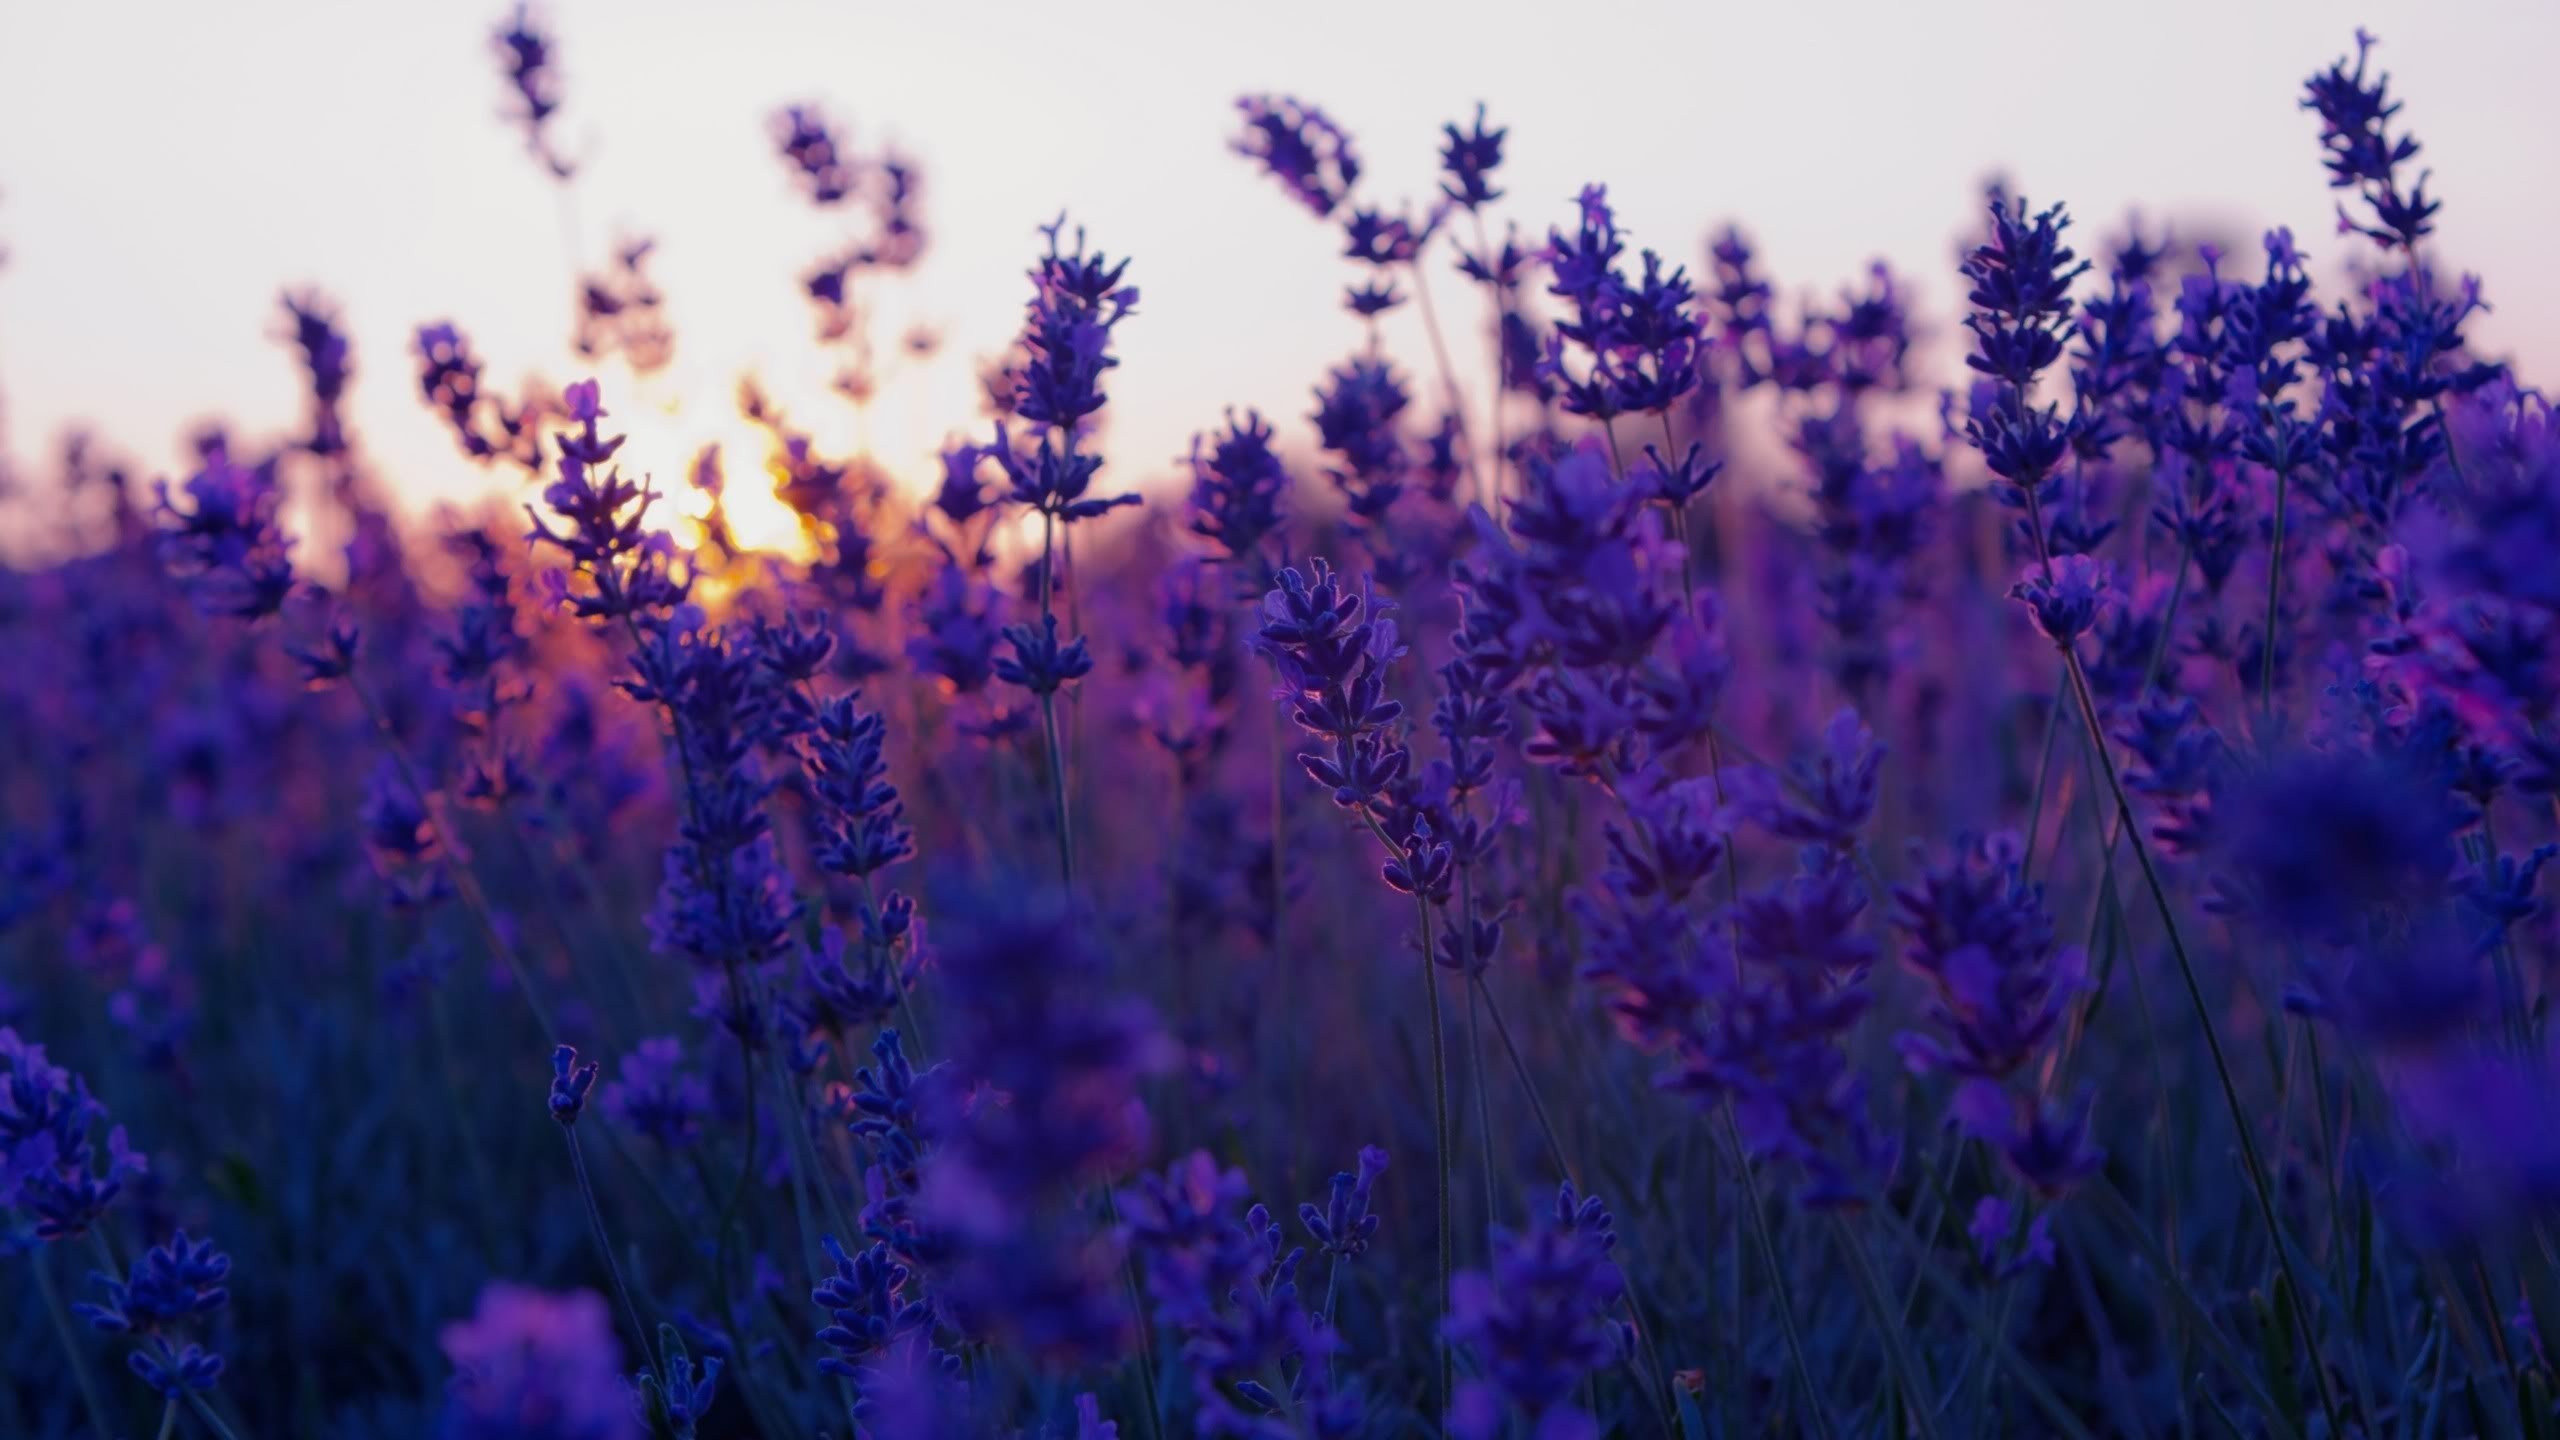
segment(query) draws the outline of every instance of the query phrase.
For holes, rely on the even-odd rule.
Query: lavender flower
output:
[[[43,1047],[24,1042],[15,1030],[0,1026],[0,1062],[6,1063],[5,1089],[0,1089],[0,1212],[14,1238],[20,1224],[30,1222],[34,1239],[47,1242],[80,1237],[96,1224],[127,1183],[147,1170],[143,1157],[130,1149],[121,1125],[108,1130],[105,1154],[100,1155],[91,1136],[108,1115],[81,1079],[48,1061]]]
[[[2085,554],[2058,555],[2049,565],[2032,564],[2009,593],[2030,608],[2037,630],[2056,645],[2069,648],[2115,600],[2109,567]]]
[[[1317,218],[1329,218],[1360,177],[1362,168],[1348,136],[1319,109],[1288,97],[1249,96],[1235,102],[1244,119],[1244,132],[1232,145],[1236,153],[1254,161]]]
[[[440,1433],[448,1440],[635,1440],[640,1433],[625,1388],[606,1302],[589,1291],[555,1294],[500,1282],[484,1289],[473,1317],[446,1326],[440,1342],[455,1371]]]
[[[574,1126],[584,1108],[587,1096],[595,1084],[600,1068],[594,1061],[578,1066],[576,1049],[565,1044],[555,1047],[552,1059],[553,1078],[549,1093],[549,1109],[553,1119],[564,1126]]]
[[[1302,1203],[1299,1209],[1300,1221],[1323,1252],[1339,1259],[1357,1258],[1366,1252],[1380,1225],[1380,1217],[1369,1211],[1371,1197],[1376,1181],[1388,1167],[1388,1154],[1377,1146],[1363,1146],[1357,1158],[1357,1173],[1337,1172],[1332,1181],[1326,1206],[1321,1211],[1313,1203]]]
[[[163,483],[158,490],[164,554],[173,571],[191,585],[199,602],[209,613],[254,621],[277,614],[296,586],[290,557],[293,541],[281,528],[277,514],[281,499],[273,460],[247,467],[232,462],[226,442],[216,434],[199,444],[200,469],[183,485],[190,508],[180,509]]]
[[[1499,127],[1488,130],[1485,123],[1486,107],[1478,103],[1472,124],[1464,131],[1455,123],[1445,125],[1441,162],[1443,174],[1442,191],[1452,203],[1476,212],[1505,193],[1491,184],[1491,173],[1500,166],[1507,129]]]
[[[1965,1076],[2000,1080],[2021,1070],[2055,1033],[2068,1005],[2085,984],[2086,958],[2076,947],[2057,948],[2041,887],[2023,881],[2014,839],[1961,843],[1949,861],[1930,867],[1917,882],[1896,892],[1898,925],[1909,937],[1903,962],[1937,991],[1928,1018],[1946,1032],[1944,1038],[1909,1031],[1899,1038],[1906,1061],[1921,1074],[1942,1069]]]
[[[1111,1277],[1115,1262],[1109,1237],[1091,1231],[1063,1204],[1070,1194],[1139,1154],[1146,1127],[1134,1086],[1164,1064],[1164,1048],[1147,1007],[1100,991],[1105,961],[1088,927],[1062,897],[1036,888],[954,911],[972,920],[941,954],[941,987],[958,1022],[948,1043],[956,1083],[923,1174],[923,1205],[950,1233],[955,1256],[942,1281],[944,1296],[967,1329],[1009,1338],[1042,1357],[1107,1356],[1124,1349],[1132,1320]],[[966,1087],[980,1099],[962,1108]]]
[[[607,1118],[672,1150],[695,1141],[711,1107],[709,1087],[701,1076],[685,1069],[681,1042],[671,1036],[645,1039],[620,1060],[615,1079],[604,1083],[598,1100]]]
[[[1226,559],[1237,560],[1256,553],[1264,540],[1279,529],[1282,521],[1281,504],[1292,482],[1284,464],[1271,449],[1272,429],[1258,412],[1248,411],[1240,422],[1230,410],[1225,428],[1203,456],[1203,438],[1195,434],[1189,459],[1194,479],[1190,500],[1190,529],[1220,548]]]
[[[222,1356],[184,1337],[229,1302],[230,1258],[215,1250],[210,1241],[192,1241],[183,1230],[137,1257],[123,1281],[103,1274],[94,1277],[107,1297],[101,1304],[79,1304],[73,1308],[100,1332],[132,1338],[138,1347],[127,1355],[128,1367],[162,1396],[172,1399],[214,1388],[226,1365]]]
[[[2339,231],[2363,233],[2385,247],[2414,248],[2430,231],[2439,203],[2426,198],[2423,172],[2404,194],[2399,169],[2419,154],[2419,142],[2405,131],[2395,136],[2388,128],[2403,106],[2389,96],[2387,71],[2367,79],[2367,63],[2376,38],[2359,28],[2352,71],[2343,58],[2307,80],[2301,108],[2317,113],[2322,128],[2321,142],[2332,189],[2354,191],[2372,212],[2372,223],[2355,221],[2342,203],[2338,208]]]
[[[1559,1190],[1553,1212],[1524,1233],[1494,1229],[1492,1270],[1460,1273],[1447,1328],[1452,1339],[1474,1352],[1485,1373],[1461,1387],[1453,1409],[1451,1429],[1464,1437],[1490,1437],[1505,1433],[1505,1413],[1518,1413],[1542,1436],[1596,1435],[1598,1421],[1580,1410],[1573,1397],[1587,1376],[1631,1354],[1632,1338],[1608,1313],[1624,1292],[1625,1280],[1609,1254],[1613,1243],[1608,1216],[1596,1199],[1579,1202],[1570,1182]]]
[[[524,129],[528,148],[556,180],[567,182],[574,173],[574,166],[555,148],[549,126],[559,107],[559,82],[549,35],[538,26],[528,7],[519,5],[508,25],[495,34],[494,43],[517,106],[513,119]]]

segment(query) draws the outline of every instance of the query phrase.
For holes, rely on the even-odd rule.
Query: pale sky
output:
[[[1261,406],[1303,445],[1309,386],[1361,339],[1341,306],[1337,239],[1226,149],[1239,92],[1287,92],[1321,104],[1356,135],[1376,198],[1429,197],[1441,124],[1484,100],[1511,131],[1503,211],[1540,235],[1586,181],[1605,181],[1635,239],[1699,270],[1709,227],[1740,219],[1784,293],[1833,292],[1879,256],[1914,285],[1922,316],[1943,334],[1954,322],[1953,246],[1994,170],[2038,203],[2066,200],[2094,242],[2138,205],[2147,216],[2244,234],[2289,223],[2326,275],[2344,254],[2299,82],[2372,28],[2444,201],[2436,263],[2483,272],[2495,311],[2475,334],[2546,382],[2560,358],[2559,5],[2546,0],[2257,0],[1618,4],[807,3],[556,0],[544,8],[564,76],[563,139],[582,162],[575,217],[591,265],[617,233],[654,233],[679,350],[673,373],[643,396],[611,365],[603,379],[638,432],[628,458],[671,478],[701,441],[738,435],[729,396],[755,370],[825,439],[856,443],[848,407],[829,399],[798,276],[838,233],[791,190],[766,127],[780,104],[817,100],[865,146],[890,136],[923,162],[932,252],[889,321],[931,320],[949,339],[941,368],[884,395],[866,435],[891,467],[923,475],[933,445],[975,417],[972,360],[1001,348],[1017,325],[1037,223],[1068,207],[1145,294],[1120,336],[1109,446],[1122,484],[1160,476],[1227,404]],[[340,301],[357,347],[354,423],[379,472],[413,503],[481,484],[417,400],[407,338],[419,322],[450,318],[470,333],[496,381],[573,378],[562,210],[509,124],[489,40],[504,4],[226,0],[226,4],[0,1],[0,439],[24,476],[43,476],[63,427],[86,420],[151,474],[177,463],[188,426],[218,414],[262,435],[299,423],[299,375],[277,336],[279,291],[314,284]],[[1448,276],[1436,288],[1467,368],[1481,370],[1475,302]],[[1389,339],[1423,392],[1430,358],[1408,311]]]

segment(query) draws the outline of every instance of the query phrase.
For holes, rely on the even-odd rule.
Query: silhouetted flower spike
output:
[[[588,1096],[598,1077],[600,1066],[594,1062],[578,1065],[576,1049],[564,1044],[556,1047],[552,1057],[553,1078],[549,1094],[549,1107],[552,1117],[563,1126],[574,1126],[583,1111]]]
[[[312,455],[326,458],[343,454],[349,448],[341,406],[353,374],[352,345],[340,325],[335,307],[315,291],[283,296],[290,331],[289,338],[302,357],[312,402],[311,432],[303,446]]]
[[[648,533],[643,522],[657,494],[645,484],[629,483],[611,462],[626,437],[603,437],[598,423],[606,414],[596,380],[591,379],[566,386],[561,409],[579,428],[558,438],[557,478],[543,490],[543,501],[565,525],[556,529],[534,506],[525,507],[533,528],[528,538],[566,553],[576,574],[588,581],[585,591],[561,591],[561,599],[583,618],[603,624],[674,608],[690,588],[690,576],[680,582],[670,573],[671,549],[662,538]]]
[[[1399,420],[1410,399],[1402,380],[1383,357],[1363,354],[1330,371],[1327,383],[1316,388],[1317,408],[1311,417],[1323,448],[1339,460],[1328,473],[1347,500],[1353,516],[1372,523],[1384,515],[1401,494],[1411,458],[1399,434]]]
[[[790,105],[774,115],[772,126],[779,152],[811,202],[822,207],[837,205],[853,192],[861,173],[857,159],[839,143],[825,116],[814,106]]]
[[[352,620],[341,618],[333,621],[323,644],[309,647],[289,647],[289,652],[302,670],[306,683],[317,690],[351,675],[361,641],[361,632]]]
[[[183,484],[190,509],[179,509],[164,481],[157,489],[162,551],[174,573],[189,584],[196,601],[207,613],[253,621],[278,613],[296,585],[290,554],[295,540],[284,532],[279,517],[282,495],[273,458],[252,467],[232,462],[226,442],[215,435],[199,443],[201,468]]]
[[[493,41],[517,106],[514,117],[524,130],[529,149],[557,180],[566,181],[574,174],[574,166],[554,147],[549,123],[559,107],[559,78],[554,61],[550,36],[537,25],[528,7],[519,4],[509,24],[496,33]]]
[[[1380,268],[1410,263],[1433,236],[1445,215],[1445,208],[1430,213],[1419,227],[1405,214],[1390,215],[1373,207],[1360,207],[1344,220],[1345,258]]]
[[[1965,321],[1975,340],[1967,365],[1996,382],[1992,405],[1973,408],[1966,421],[1967,433],[1994,473],[2022,487],[2037,488],[2068,451],[2072,430],[2055,405],[2037,407],[2028,399],[2040,373],[2063,356],[2072,312],[2070,285],[2090,267],[2061,242],[2068,221],[2059,205],[2030,216],[2023,199],[2013,202],[1995,194],[1991,204],[1991,235],[1962,262],[1972,308]]]
[[[1242,136],[1231,143],[1235,152],[1257,162],[1297,200],[1319,218],[1329,218],[1360,177],[1361,167],[1349,137],[1319,109],[1288,97],[1251,96],[1235,102],[1246,123]]]
[[[1463,131],[1455,122],[1444,125],[1444,141],[1441,152],[1442,192],[1451,202],[1472,212],[1501,197],[1504,192],[1491,184],[1491,175],[1500,165],[1507,128],[1486,126],[1486,105],[1478,103],[1472,124]]]
[[[1015,411],[1039,426],[1073,429],[1107,403],[1101,387],[1104,374],[1119,363],[1108,351],[1112,329],[1134,309],[1140,295],[1136,287],[1122,284],[1129,261],[1112,261],[1100,251],[1087,251],[1082,228],[1072,231],[1072,246],[1062,246],[1068,225],[1064,216],[1040,228],[1048,248],[1031,273],[1035,288],[1022,341],[1031,358],[1018,373]]]
[[[2338,208],[2339,231],[2364,234],[2386,248],[2413,249],[2432,229],[2432,219],[2439,206],[2424,195],[2427,176],[2423,172],[2404,194],[2399,168],[2419,155],[2419,141],[2405,131],[2395,136],[2388,128],[2403,106],[2389,97],[2387,71],[2367,78],[2367,63],[2376,38],[2359,28],[2352,70],[2343,58],[2307,79],[2301,108],[2318,113],[2322,131],[2321,141],[2331,189],[2355,191],[2374,215],[2371,223],[2354,220],[2342,203]]]
[[[1345,288],[1345,306],[1351,313],[1365,319],[1373,319],[1404,303],[1405,298],[1395,287],[1392,277]]]

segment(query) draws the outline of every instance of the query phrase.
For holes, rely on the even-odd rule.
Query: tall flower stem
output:
[[[2061,646],[2081,714],[2120,818],[2120,833],[2129,837],[2188,994],[2238,1138],[2259,1211],[2268,1231],[2280,1272],[2299,1302],[2291,1307],[2332,1434],[2347,1433],[2309,1315],[2311,1291],[2305,1288],[2298,1275],[2249,1115],[2242,1102],[2210,1009],[2146,840],[2135,819],[2113,756],[2105,743],[2093,695],[2075,648]],[[2022,485],[2040,562],[2051,579],[2052,562],[2034,484]]]
[[[1466,442],[1468,475],[1471,490],[1481,504],[1485,493],[1456,376],[1432,300],[1423,267],[1418,254],[1410,263],[1418,305],[1441,378],[1447,407],[1458,425],[1462,442]]]
[[[1467,986],[1467,1017],[1471,1088],[1474,1092],[1478,1126],[1478,1146],[1485,1198],[1485,1220],[1488,1225],[1499,1219],[1494,1176],[1495,1138],[1489,1109],[1487,1075],[1478,1014],[1482,984]],[[1472,864],[1460,867],[1459,881],[1461,912],[1459,920],[1460,954],[1471,976],[1474,972],[1475,921],[1472,890]],[[1436,962],[1426,954],[1426,964]]]
[[[2280,601],[2284,579],[2284,552],[2286,533],[2286,503],[2290,465],[2278,465],[2276,469],[2266,620],[2262,636],[2261,707],[2272,721],[2274,710],[2274,690]]]
[[[108,1421],[106,1408],[100,1396],[85,1353],[80,1346],[48,1266],[49,1248],[40,1245],[27,1256],[49,1320],[61,1345],[94,1434],[103,1438],[118,1433]]]
[[[1056,713],[1054,689],[1040,694],[1044,741],[1047,753],[1053,820],[1057,837],[1062,884],[1071,889],[1074,883],[1074,860],[1065,773],[1066,762]],[[1044,625],[1053,619],[1053,573],[1055,554],[1056,514],[1043,510],[1043,544],[1040,571],[1040,597]]]
[[[631,1328],[642,1355],[653,1363],[657,1362],[650,1333],[643,1323],[609,1239],[583,1154],[576,1128],[573,1124],[561,1126],[572,1160],[573,1169],[598,1253],[612,1282],[626,1322]]]
[[[1425,975],[1432,1070],[1437,1182],[1438,1276],[1438,1304],[1435,1330],[1438,1359],[1440,1414],[1447,1416],[1453,1384],[1453,1355],[1444,1331],[1452,1284],[1453,1263],[1451,1126],[1449,1122],[1444,1028],[1436,964],[1434,960],[1432,908],[1428,899],[1417,890],[1415,898],[1420,932],[1420,954]],[[1402,853],[1365,804],[1359,812],[1368,829],[1392,858]]]
[[[1770,1232],[1762,1191],[1728,1096],[1720,1108],[1728,1137],[1733,1147],[1736,1166],[1745,1183],[1746,1199],[1756,1247],[1776,1295],[1781,1327],[1795,1381],[1801,1391],[1816,1434],[1828,1440],[1836,1434],[1823,1393],[1815,1384],[1807,1361],[1790,1285]]]
[[[1507,461],[1503,413],[1506,390],[1503,359],[1503,316],[1505,312],[1501,288],[1496,281],[1489,279],[1484,283],[1494,306],[1494,322],[1491,328],[1491,353],[1489,406],[1491,482],[1490,491],[1478,490],[1478,501],[1492,509],[1502,497],[1504,468]],[[1471,210],[1477,242],[1477,254],[1491,274],[1495,261],[1490,248],[1482,211],[1479,207]]]
[[[2039,839],[2047,785],[2051,772],[2057,735],[2062,727],[2063,695],[2068,686],[2067,672],[2058,674],[2052,703],[2044,726],[2037,771],[2032,785],[2027,813],[2029,824],[2020,863],[2020,878],[2022,882],[2031,878]]]
[[[493,911],[466,854],[453,842],[411,757],[361,676],[350,669],[346,678],[395,765],[439,846],[455,859],[453,871],[456,887],[480,926],[491,949],[510,972],[549,1044],[558,1044],[558,1032],[525,964],[496,922]]]
[[[204,1398],[201,1393],[190,1391],[187,1396],[189,1403],[201,1421],[214,1433],[218,1440],[239,1440],[235,1433]]]
[[[1861,1236],[1845,1215],[1834,1215],[1837,1237],[1848,1259],[1864,1300],[1883,1342],[1890,1365],[1910,1407],[1910,1418],[1924,1440],[1933,1440],[1937,1435],[1934,1399],[1910,1350],[1907,1330],[1896,1313]]]

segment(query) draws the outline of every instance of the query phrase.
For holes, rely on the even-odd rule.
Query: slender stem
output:
[[[2173,639],[2176,621],[2186,586],[2186,579],[2192,563],[2192,546],[2182,539],[2171,595],[2164,612],[2163,622],[2147,661],[2140,693],[2146,693],[2156,680]]]
[[[1453,1384],[1453,1355],[1444,1332],[1453,1271],[1452,1163],[1447,1096],[1447,1066],[1436,962],[1433,957],[1432,906],[1418,889],[1415,898],[1420,930],[1420,956],[1425,975],[1432,1070],[1437,1182],[1438,1242],[1438,1308],[1434,1326],[1439,1359],[1440,1415],[1447,1416]],[[1393,857],[1403,854],[1365,804],[1358,812],[1375,838]]]
[[[1488,278],[1484,283],[1494,308],[1494,322],[1491,328],[1489,387],[1490,460],[1492,472],[1489,502],[1486,491],[1478,490],[1478,501],[1489,506],[1501,498],[1506,453],[1503,408],[1506,392],[1504,371],[1502,318],[1505,313],[1501,289],[1495,280]],[[1470,210],[1477,240],[1477,252],[1489,277],[1496,273],[1496,263],[1491,251],[1481,208]]]
[[[1149,1436],[1160,1437],[1164,1434],[1162,1417],[1158,1413],[1158,1384],[1153,1354],[1153,1337],[1144,1308],[1133,1257],[1124,1248],[1121,1273],[1139,1332],[1137,1356],[1146,1399],[1145,1411]],[[1102,1188],[1105,1211],[1115,1233],[1124,1228],[1113,1184],[1106,1182]]]
[[[1071,889],[1074,884],[1074,862],[1066,786],[1066,757],[1061,744],[1055,704],[1055,689],[1044,691],[1040,698],[1054,821],[1058,844],[1062,884]],[[1045,631],[1052,616],[1052,579],[1056,518],[1053,512],[1043,511],[1043,551],[1040,572],[1040,594]]]
[[[1448,350],[1437,318],[1423,267],[1418,253],[1409,263],[1420,311],[1442,380],[1448,411],[1458,424],[1462,442],[1468,441],[1470,429]],[[1485,493],[1473,444],[1465,444],[1470,489],[1481,503]]]
[[[2058,675],[2053,702],[2045,723],[2039,761],[2028,808],[2029,828],[2020,865],[2020,878],[2022,883],[2032,877],[2032,869],[2040,832],[2046,787],[2050,774],[2056,738],[2062,724],[2062,694],[2068,683],[2067,675]]]
[[[1580,1183],[1577,1171],[1570,1163],[1536,1085],[1501,1011],[1483,975],[1473,975],[1473,985],[1494,1025],[1497,1035],[1527,1098],[1551,1160],[1566,1178]]]
[[[1836,1434],[1822,1390],[1816,1388],[1807,1362],[1790,1285],[1772,1240],[1758,1178],[1728,1098],[1720,1108],[1744,1183],[1756,1246],[1776,1294],[1777,1307],[1795,1381],[1802,1393],[1817,1434],[1828,1440]]]
[[[1321,1311],[1324,1331],[1330,1336],[1334,1333],[1334,1312],[1342,1263],[1339,1254],[1330,1257],[1327,1273],[1327,1280]],[[1327,1348],[1327,1380],[1329,1385],[1334,1378],[1336,1362],[1340,1346],[1330,1344]]]
[[[2278,625],[2284,576],[2284,554],[2289,466],[2279,466],[2276,471],[2266,622],[2262,637],[2261,707],[2273,717]]]
[[[1470,1083],[1474,1093],[1477,1114],[1479,1155],[1485,1202],[1484,1218],[1488,1225],[1500,1219],[1496,1196],[1493,1155],[1494,1136],[1487,1095],[1487,1074],[1478,1015],[1480,986],[1467,989],[1467,1020],[1470,1057]]]
[[[1908,1337],[1891,1304],[1890,1298],[1858,1233],[1845,1215],[1834,1215],[1839,1241],[1851,1262],[1851,1268],[1882,1339],[1891,1366],[1909,1402],[1911,1418],[1925,1440],[1934,1440],[1937,1432],[1934,1398],[1909,1348]]]
[[[2131,839],[2139,866],[2162,923],[2201,1030],[2242,1149],[2257,1204],[2269,1232],[2279,1269],[2299,1302],[2292,1308],[2332,1434],[2347,1434],[2309,1315],[2312,1293],[2300,1281],[2273,1197],[2273,1191],[2248,1112],[2244,1107],[2195,968],[2140,826],[2136,822],[2113,757],[2104,741],[2093,694],[2075,649],[2066,644],[2061,648],[2093,747],[2122,820],[2120,832]],[[2023,486],[2039,557],[2050,577],[2051,561],[2034,486]]]
[[[80,1346],[49,1270],[50,1247],[39,1245],[28,1256],[50,1322],[61,1344],[94,1433],[101,1437],[113,1436],[116,1432],[108,1421],[106,1408],[100,1396],[85,1353]]]
[[[483,931],[488,944],[511,973],[545,1036],[547,1043],[558,1044],[558,1032],[526,966],[497,923],[470,860],[447,833],[413,761],[361,676],[351,671],[346,678],[386,748],[437,844],[454,858],[453,873],[456,886]]]
[[[657,1361],[650,1333],[645,1326],[634,1303],[609,1239],[586,1164],[575,1124],[561,1126],[573,1164],[573,1170],[589,1221],[592,1236],[641,1353],[653,1363]]]
[[[1673,535],[1680,554],[1681,578],[1686,613],[1694,620],[1696,613],[1694,554],[1690,538],[1686,500],[1665,497],[1665,506],[1670,514]],[[1675,464],[1676,442],[1667,409],[1656,412],[1664,438],[1663,467]]]
[[[163,1416],[157,1431],[158,1440],[169,1440],[174,1433],[179,1407],[178,1399],[171,1397],[164,1404]]]
[[[198,1416],[215,1434],[219,1440],[238,1440],[236,1434],[222,1419],[200,1392],[190,1391],[187,1396],[188,1402]]]

